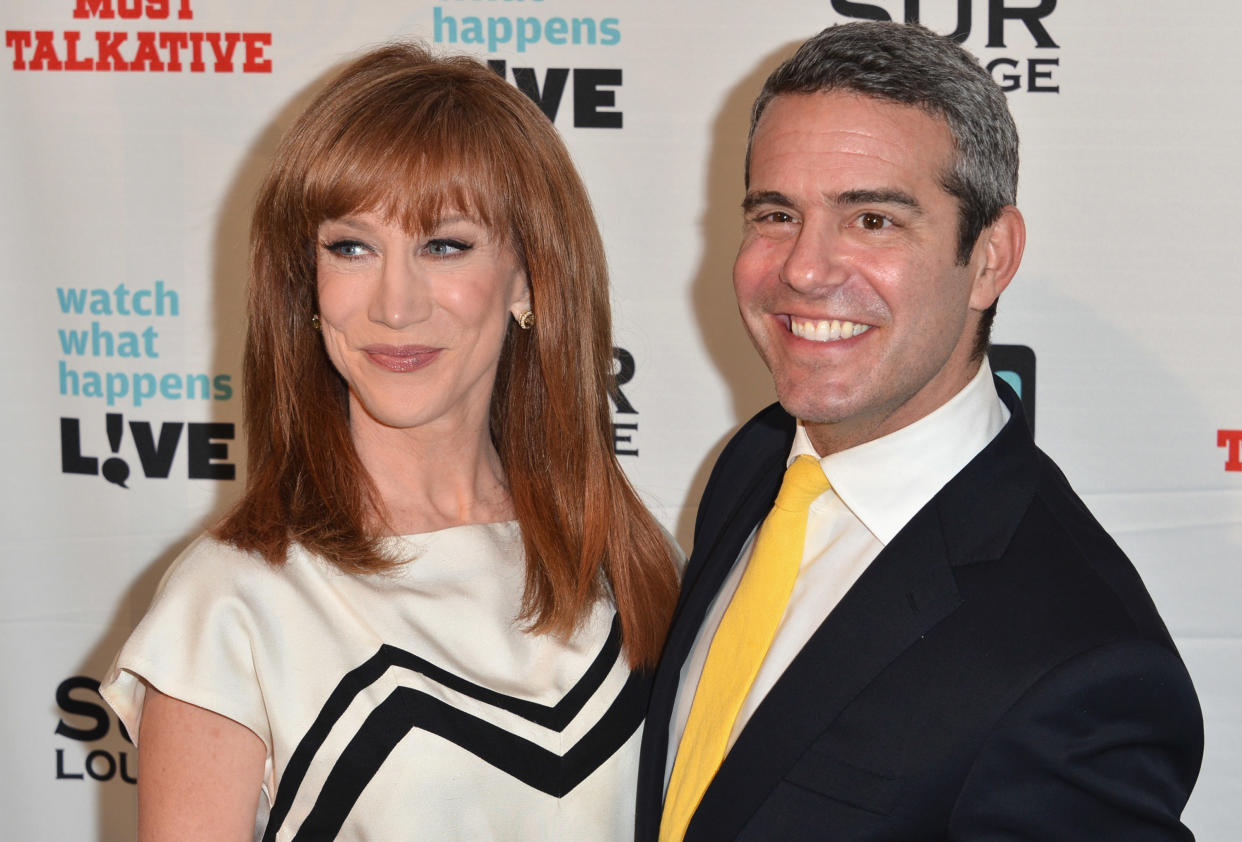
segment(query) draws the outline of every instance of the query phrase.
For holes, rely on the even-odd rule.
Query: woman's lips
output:
[[[443,349],[424,346],[414,346],[371,345],[361,349],[374,364],[389,371],[400,373],[418,370],[432,363]]]

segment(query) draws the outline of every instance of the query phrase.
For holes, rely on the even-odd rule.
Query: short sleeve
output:
[[[167,695],[227,717],[250,729],[264,741],[270,758],[273,741],[253,652],[256,626],[253,607],[263,580],[277,573],[258,557],[205,536],[196,539],[173,563],[160,584],[150,608],[120,652],[101,685],[101,695],[115,711],[136,743],[139,738],[141,713],[148,685]]]

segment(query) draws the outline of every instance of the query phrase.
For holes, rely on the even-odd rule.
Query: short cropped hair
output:
[[[1005,207],[1016,203],[1019,160],[1017,129],[1003,91],[976,59],[957,43],[918,24],[867,21],[831,26],[805,42],[794,54],[769,75],[753,106],[746,157],[745,180],[749,188],[750,155],[756,127],[770,101],[781,95],[843,91],[917,107],[945,121],[953,138],[956,154],[940,177],[943,188],[959,200],[957,260],[966,263],[981,232],[998,218]],[[995,305],[984,314],[975,351],[980,358],[986,350]]]
[[[529,332],[508,324],[490,407],[490,434],[503,466],[523,537],[527,564],[525,610],[536,631],[570,633],[605,590],[617,603],[627,655],[633,664],[655,664],[676,598],[676,575],[667,537],[631,489],[614,455],[608,396],[614,383],[608,281],[604,250],[588,196],[555,126],[530,99],[478,61],[467,57],[435,57],[416,44],[394,44],[371,51],[346,66],[323,89],[284,136],[257,199],[251,230],[251,272],[244,380],[249,475],[243,499],[216,531],[220,537],[280,565],[294,541],[348,572],[368,572],[398,563],[380,551],[383,515],[377,493],[351,442],[348,392],[311,323],[317,310],[316,241],[321,222],[355,213],[377,212],[416,236],[432,230],[444,213],[469,213],[511,247],[526,272],[536,324]]]

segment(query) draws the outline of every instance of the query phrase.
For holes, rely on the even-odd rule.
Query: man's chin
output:
[[[829,425],[839,423],[850,418],[849,408],[834,401],[825,401],[823,395],[808,395],[806,389],[783,390],[778,387],[777,398],[783,408],[792,416],[807,423],[822,425]]]

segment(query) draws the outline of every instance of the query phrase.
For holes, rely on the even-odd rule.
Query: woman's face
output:
[[[359,424],[372,423],[403,429],[421,427],[457,432],[485,428],[493,385],[508,320],[529,308],[530,296],[526,275],[511,247],[478,221],[465,214],[448,211],[431,232],[415,237],[375,213],[361,213],[325,221],[318,228],[317,279],[320,321],[327,354],[350,388],[351,422],[357,435]]]

